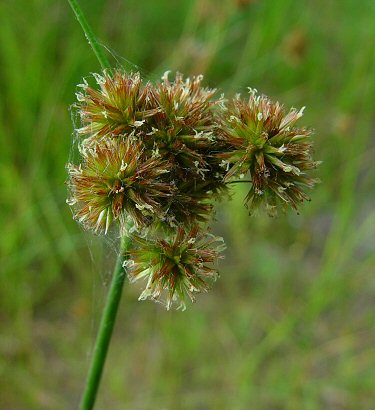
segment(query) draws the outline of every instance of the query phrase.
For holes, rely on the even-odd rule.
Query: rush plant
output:
[[[225,247],[222,240],[208,232],[208,225],[214,214],[214,201],[227,197],[231,183],[246,182],[250,187],[244,202],[251,213],[264,206],[270,215],[275,215],[279,209],[296,208],[308,198],[305,188],[312,188],[317,181],[308,174],[319,164],[312,159],[311,130],[297,127],[296,123],[303,114],[303,109],[286,111],[282,105],[250,89],[249,96],[243,99],[239,94],[232,101],[217,95],[216,90],[204,87],[202,75],[186,79],[179,72],[171,79],[167,71],[158,83],[144,80],[139,72],[127,72],[121,69],[111,69],[96,40],[76,0],[69,1],[102,67],[102,71],[80,83],[74,108],[78,113],[81,123],[76,132],[79,140],[80,164],[67,164],[69,193],[68,203],[72,208],[74,218],[88,230],[105,235],[110,231],[117,231],[121,245],[100,327],[86,386],[81,403],[81,410],[87,410],[93,407],[113,328],[125,278],[128,273],[130,281],[145,280],[145,287],[139,298],[162,301],[168,309],[174,305],[185,310],[187,299],[194,301],[194,293],[208,291],[212,282],[218,278],[217,264]]]

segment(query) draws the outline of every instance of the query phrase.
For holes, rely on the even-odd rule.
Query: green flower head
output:
[[[174,300],[180,300],[180,307],[185,308],[187,295],[194,302],[194,292],[208,291],[209,287],[208,281],[216,280],[218,273],[212,265],[221,257],[220,253],[224,248],[222,239],[201,232],[196,224],[192,229],[186,232],[181,225],[174,236],[166,239],[157,239],[153,240],[136,237],[135,242],[137,247],[129,252],[129,272],[131,280],[138,280],[144,278],[148,281],[139,299],[151,298],[155,300],[160,300],[163,294],[167,294],[165,304],[169,310]]]
[[[96,232],[107,232],[109,226],[113,220],[119,220],[121,227],[125,228],[127,218],[131,218],[136,227],[140,228],[149,225],[154,218],[164,218],[164,203],[172,193],[174,187],[161,180],[161,176],[168,172],[168,163],[158,159],[144,159],[141,144],[129,138],[125,141],[114,139],[103,139],[96,145],[90,145],[81,149],[83,161],[79,166],[68,164],[69,182],[71,197],[68,202],[73,208],[75,218],[85,226],[92,229]]]
[[[298,128],[294,125],[303,114],[304,107],[300,110],[292,109],[286,114],[283,107],[277,102],[272,102],[267,96],[258,96],[255,90],[250,90],[250,95],[248,101],[237,98],[230,102],[224,118],[221,123],[222,140],[227,144],[227,151],[217,155],[222,161],[222,167],[228,170],[224,180],[228,181],[235,177],[243,180],[247,174],[250,178],[251,187],[246,197],[246,202],[251,212],[263,204],[271,215],[275,215],[279,207],[286,209],[289,205],[296,210],[300,203],[309,199],[304,188],[312,188],[318,180],[309,176],[309,171],[317,167],[319,163],[314,161],[311,156],[312,146],[310,139],[312,131],[305,128]]]
[[[204,179],[209,177],[210,166],[208,153],[216,148],[215,138],[213,134],[214,124],[213,108],[216,103],[212,100],[216,90],[202,87],[203,76],[184,79],[182,75],[178,73],[174,80],[169,80],[167,71],[159,83],[155,84],[151,89],[151,106],[157,109],[157,113],[147,120],[151,130],[144,139],[146,145],[156,149],[161,156],[166,157],[175,164],[175,173],[179,179]]]
[[[117,69],[112,75],[109,71],[105,71],[101,74],[93,74],[99,88],[97,89],[90,87],[86,80],[80,86],[83,90],[76,93],[78,102],[76,104],[83,126],[83,127],[77,130],[79,134],[85,135],[92,138],[99,138],[105,136],[117,137],[121,135],[139,132],[143,129],[143,125],[148,117],[153,115],[159,110],[149,107],[150,89],[150,84],[143,84],[139,73],[132,73],[128,74]]]

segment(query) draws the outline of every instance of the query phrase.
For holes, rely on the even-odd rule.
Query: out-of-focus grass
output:
[[[323,182],[312,194],[312,202],[304,206],[300,215],[289,214],[278,219],[249,218],[242,204],[245,186],[239,187],[230,203],[220,206],[214,231],[225,236],[228,248],[220,279],[210,294],[204,295],[186,313],[168,312],[150,302],[137,302],[138,288],[127,286],[98,401],[97,409],[373,409],[375,401],[375,260],[374,135],[375,55],[373,51],[375,3],[370,0],[359,3],[353,0],[304,2],[267,0],[217,2],[213,0],[183,1],[81,1],[102,42],[138,66],[153,79],[169,68],[191,74],[205,72],[207,83],[230,95],[251,85],[288,105],[307,106],[304,122],[316,128],[316,157],[324,161],[318,173]],[[2,116],[0,127],[1,214],[0,347],[0,409],[75,409],[81,391],[104,297],[113,261],[99,241],[82,232],[72,220],[66,204],[65,165],[70,153],[72,128],[68,106],[73,102],[75,86],[83,76],[99,68],[69,8],[64,2],[32,0],[0,3],[0,105]]]

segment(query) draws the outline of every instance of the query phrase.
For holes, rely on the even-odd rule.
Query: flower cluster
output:
[[[193,293],[207,290],[210,279],[216,279],[217,272],[213,265],[220,257],[223,245],[217,246],[219,239],[207,233],[207,224],[213,216],[213,200],[222,198],[229,190],[229,183],[248,180],[249,188],[245,201],[251,212],[263,204],[273,216],[279,207],[296,209],[300,202],[308,199],[305,188],[311,188],[318,181],[307,174],[318,165],[311,158],[311,130],[295,127],[295,123],[302,115],[303,110],[286,113],[282,106],[251,90],[248,101],[237,96],[232,102],[216,96],[216,90],[202,87],[202,76],[184,79],[180,73],[170,80],[167,72],[157,84],[143,81],[139,73],[126,73],[118,70],[94,75],[97,85],[93,88],[85,79],[77,96],[76,108],[81,119],[81,127],[76,131],[80,138],[79,147],[82,159],[80,164],[68,164],[70,196],[69,201],[75,218],[87,228],[97,233],[107,233],[112,223],[119,225],[121,235],[132,235],[133,247],[127,252],[129,277],[133,280],[146,278],[146,287],[140,298],[164,299],[168,309],[177,298],[183,307],[187,297],[194,301]]]

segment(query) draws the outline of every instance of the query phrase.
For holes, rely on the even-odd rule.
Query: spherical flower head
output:
[[[154,120],[168,129],[158,129],[160,139],[172,139],[179,136],[183,139],[189,135],[183,135],[192,133],[191,138],[185,138],[186,142],[205,143],[206,138],[202,135],[196,135],[197,132],[206,130],[206,126],[212,124],[212,115],[211,110],[213,103],[212,98],[217,90],[202,86],[203,76],[201,75],[185,79],[179,72],[171,82],[169,79],[169,72],[166,72],[162,78],[162,81],[155,85],[154,92],[154,98],[160,109]]]
[[[186,226],[190,226],[197,222],[208,222],[213,215],[213,206],[210,200],[210,195],[201,190],[195,185],[193,180],[193,183],[183,183],[179,185],[176,185],[176,189],[171,197],[166,209],[165,220],[166,224],[162,225],[173,230],[179,225],[182,224]]]
[[[175,190],[171,197],[166,209],[165,220],[164,227],[174,229],[179,225],[191,226],[197,223],[205,223],[211,221],[215,214],[214,209],[214,202],[223,199],[223,197],[228,197],[228,185],[223,180],[223,175],[212,172],[209,178],[182,180],[174,178]]]
[[[158,108],[158,112],[148,121],[152,128],[148,138],[144,142],[156,147],[159,153],[164,156],[169,155],[171,161],[175,162],[187,174],[201,178],[204,174],[209,172],[206,157],[207,150],[213,150],[215,146],[215,138],[213,134],[214,123],[212,109],[215,104],[212,98],[216,91],[202,86],[203,76],[184,79],[182,75],[177,73],[175,79],[170,82],[167,71],[162,78],[162,81],[156,84],[152,89],[153,96],[151,105]]]
[[[153,86],[152,90],[151,107],[158,107],[158,112],[147,121],[151,126],[151,131],[145,135],[144,142],[149,150],[167,160],[173,165],[169,177],[177,187],[176,194],[172,199],[168,210],[167,221],[189,224],[195,219],[200,221],[210,219],[212,207],[206,203],[214,194],[226,188],[222,178],[216,172],[216,159],[213,154],[217,147],[216,137],[214,133],[215,123],[213,111],[218,105],[218,101],[212,100],[216,90],[202,86],[203,75],[185,79],[179,72],[173,79],[169,79],[169,72],[165,72],[162,81]]]
[[[250,95],[248,101],[242,100],[239,96],[230,103],[226,112],[221,131],[227,147],[227,152],[217,155],[222,161],[222,167],[228,171],[224,179],[228,181],[234,177],[244,179],[249,173],[251,187],[246,197],[246,201],[251,213],[260,206],[264,205],[270,215],[275,215],[279,207],[285,209],[289,206],[296,210],[300,203],[309,199],[304,188],[312,188],[318,180],[310,177],[307,172],[317,167],[318,162],[313,161],[311,156],[312,146],[310,139],[312,131],[305,128],[296,128],[295,123],[303,114],[304,107],[300,110],[292,109],[286,114],[284,108],[277,102],[272,102],[268,97],[256,95],[256,90],[250,89]]]
[[[143,85],[140,73],[127,73],[117,70],[112,74],[108,70],[100,74],[93,74],[99,88],[97,89],[90,87],[86,80],[80,86],[83,90],[76,93],[78,101],[76,105],[82,121],[83,127],[76,131],[81,134],[94,138],[99,138],[105,136],[110,136],[114,137],[132,132],[135,133],[141,130],[147,118],[155,114],[156,110],[149,107],[149,94],[150,84]]]
[[[69,183],[71,198],[67,201],[72,207],[75,218],[86,227],[98,232],[107,232],[112,220],[119,220],[121,228],[125,228],[127,219],[131,218],[136,227],[141,228],[150,224],[154,218],[164,218],[163,203],[171,195],[173,187],[169,184],[162,181],[161,176],[168,172],[168,163],[155,159],[144,159],[141,144],[129,138],[127,140],[109,139],[102,139],[98,144],[81,147],[83,162],[78,166],[68,163]]]
[[[146,277],[147,285],[140,297],[140,301],[149,298],[160,301],[162,294],[166,293],[166,305],[169,310],[174,300],[180,300],[180,307],[185,309],[187,296],[194,302],[194,292],[208,291],[209,287],[208,281],[216,280],[218,274],[212,264],[221,258],[220,253],[224,248],[222,239],[200,232],[197,226],[186,232],[184,227],[180,226],[174,236],[166,239],[147,240],[142,238],[135,238],[135,242],[138,246],[129,252],[130,264],[128,261],[130,280],[137,280]]]

